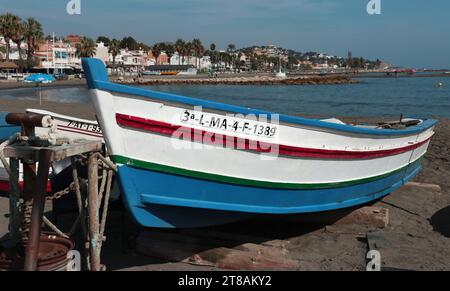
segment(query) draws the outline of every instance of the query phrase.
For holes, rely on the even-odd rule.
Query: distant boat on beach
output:
[[[51,116],[54,121],[56,125],[55,138],[66,138],[71,140],[82,139],[98,141],[103,141],[103,136],[102,131],[97,121],[93,120],[89,120],[78,118],[44,110],[36,109],[27,109],[26,112],[38,114],[43,115],[47,115]],[[40,135],[46,135],[49,130],[41,128],[36,128],[36,134]]]
[[[170,71],[166,72],[161,72],[160,75],[165,76],[173,76],[178,74],[178,72],[174,71]]]
[[[178,75],[191,76],[197,75],[197,69],[195,68],[190,68],[185,71],[182,71],[178,72]]]
[[[181,75],[197,75],[197,70],[195,67],[188,65],[155,65],[151,66],[147,66],[145,71],[143,71],[143,75],[161,75],[166,76]]]
[[[287,76],[285,72],[282,72],[281,70],[274,75],[278,78],[286,78]]]
[[[158,76],[162,74],[160,72],[152,71],[143,71],[142,74],[145,75],[154,75]]]
[[[282,72],[281,63],[281,58],[280,56],[279,65],[279,71],[274,75],[278,78],[286,78],[287,76],[285,72]]]
[[[433,135],[437,121],[432,119],[403,119],[376,125],[349,125],[338,119],[311,119],[275,114],[270,112],[117,84],[110,82],[104,65],[100,60],[87,58],[82,61],[93,103],[112,159],[118,166],[118,177],[126,207],[136,222],[148,227],[178,228],[197,227],[227,223],[262,214],[290,214],[325,211],[361,205],[381,198],[399,188],[418,174],[421,169],[421,163]]]
[[[56,126],[55,131],[51,133],[55,139],[60,139],[62,138],[72,140],[84,139],[88,140],[103,141],[103,137],[101,129],[97,122],[92,120],[87,120],[38,109],[27,109],[25,112],[39,114],[43,116],[48,115],[52,117]],[[6,124],[5,119],[7,113],[0,113],[0,143],[16,133],[20,132],[20,127]],[[0,192],[5,193],[9,191],[9,177],[2,163],[0,161]],[[46,136],[49,132],[48,128],[35,127],[36,135],[41,136]],[[23,170],[21,167],[19,177],[19,183],[22,184],[23,178]],[[48,182],[47,191],[51,191],[50,183]]]

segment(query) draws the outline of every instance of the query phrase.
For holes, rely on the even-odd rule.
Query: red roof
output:
[[[80,43],[82,39],[82,37],[78,35],[76,35],[69,34],[66,38],[68,42],[73,43]]]

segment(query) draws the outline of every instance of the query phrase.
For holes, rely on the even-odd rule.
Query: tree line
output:
[[[209,46],[209,49],[205,47],[201,40],[198,38],[194,38],[193,40],[189,41],[179,38],[174,42],[158,42],[151,46],[144,44],[146,43],[139,42],[130,36],[125,37],[121,40],[111,39],[105,36],[99,36],[96,41],[98,42],[102,42],[108,47],[113,59],[113,64],[115,64],[115,58],[121,49],[151,51],[156,60],[163,52],[167,55],[169,59],[176,53],[179,55],[178,64],[190,63],[192,57],[196,57],[196,66],[200,67],[200,58],[204,56],[210,56],[213,63],[222,60],[228,64],[232,64],[233,60],[232,54],[234,54],[236,50],[236,46],[233,44],[229,44],[226,52],[218,52],[216,44],[212,42]]]
[[[35,51],[38,47],[39,43],[44,39],[44,32],[41,23],[34,18],[30,17],[23,21],[19,16],[9,13],[0,15],[0,35],[3,36],[6,43],[5,54],[6,61],[10,60],[11,47],[10,42],[12,42],[17,45],[19,53],[19,67],[31,67],[34,65],[35,61],[33,57]],[[25,60],[22,57],[21,44],[25,42],[27,45],[27,56]]]
[[[170,58],[177,52],[179,56],[178,64],[190,63],[192,56],[196,58],[196,66],[200,68],[200,57],[209,56],[213,66],[224,63],[226,67],[232,67],[238,70],[242,67],[249,65],[241,57],[245,53],[249,60],[251,70],[266,70],[281,66],[292,69],[301,62],[307,60],[320,64],[326,62],[330,65],[336,65],[340,67],[359,68],[375,68],[381,64],[380,60],[372,61],[361,58],[354,58],[346,59],[334,57],[328,60],[317,58],[317,53],[311,52],[302,54],[291,50],[285,50],[287,61],[274,56],[260,55],[255,54],[252,47],[237,50],[235,44],[228,44],[226,51],[218,51],[216,44],[212,43],[206,49],[200,39],[196,38],[190,41],[186,41],[180,38],[173,42],[158,42],[151,46],[137,40],[130,36],[124,37],[120,40],[101,35],[95,41],[91,38],[84,36],[76,46],[76,56],[80,58],[94,56],[96,52],[96,43],[103,42],[111,55],[113,66],[116,66],[116,58],[119,54],[121,49],[151,51],[156,60],[164,52]],[[11,52],[10,41],[16,44],[19,49],[19,58],[18,65],[23,68],[30,68],[37,65],[37,61],[33,57],[35,51],[43,41],[52,39],[52,35],[45,37],[41,23],[32,17],[22,20],[19,16],[9,13],[0,15],[0,35],[4,37],[6,44],[4,53],[8,62]],[[28,47],[26,60],[22,59],[22,52],[20,48],[22,43],[26,43]],[[310,69],[308,65],[299,68]],[[58,39],[65,42],[64,36]]]

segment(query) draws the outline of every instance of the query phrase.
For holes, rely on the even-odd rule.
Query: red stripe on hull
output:
[[[386,150],[368,151],[352,151],[330,150],[297,147],[267,143],[247,139],[224,135],[162,122],[133,116],[116,113],[116,120],[119,125],[148,131],[165,135],[170,135],[179,134],[183,138],[187,136],[193,141],[205,143],[212,145],[223,146],[243,150],[247,150],[261,152],[270,152],[277,147],[280,155],[299,157],[323,158],[332,159],[368,159],[396,155],[413,150],[429,142],[430,138],[418,143],[404,147]]]
[[[9,185],[9,181],[4,180],[0,180],[0,192],[9,193],[10,189]],[[47,184],[46,192],[49,193],[51,192],[51,184],[49,180]],[[23,181],[20,181],[19,184],[21,188],[22,190],[23,188]]]

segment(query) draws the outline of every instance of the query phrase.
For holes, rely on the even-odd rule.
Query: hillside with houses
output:
[[[114,39],[104,36],[100,36],[95,40],[85,36],[70,34],[63,36],[45,35],[42,25],[34,18],[23,19],[10,13],[0,16],[0,59],[3,64],[0,68],[3,73],[36,72],[78,74],[81,70],[81,57],[94,57],[102,60],[112,74],[124,75],[128,74],[132,75],[147,71],[185,71],[191,69],[201,72],[271,72],[282,69],[291,73],[308,71],[331,72],[340,72],[350,70],[378,70],[388,68],[392,66],[379,60],[372,61],[359,57],[352,57],[350,51],[347,57],[343,57],[317,52],[300,52],[271,45],[255,46],[243,48],[237,48],[235,44],[230,44],[225,48],[220,48],[214,43],[205,46],[199,38],[188,41],[180,39],[171,42],[161,42],[150,45],[139,41],[130,36],[124,37],[120,40]]]

